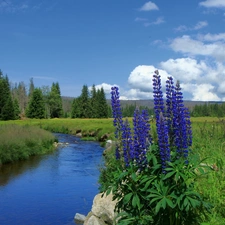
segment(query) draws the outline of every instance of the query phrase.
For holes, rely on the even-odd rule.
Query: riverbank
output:
[[[6,124],[0,126],[0,165],[3,164],[21,160],[27,159],[31,156],[36,155],[41,155],[47,153],[51,151],[55,148],[53,144],[56,140],[55,136],[50,132],[37,127],[25,125],[26,126],[21,126],[14,124]]]

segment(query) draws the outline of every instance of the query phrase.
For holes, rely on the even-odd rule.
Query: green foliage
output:
[[[28,108],[26,114],[28,118],[32,118],[41,119],[45,117],[45,107],[42,93],[41,89],[37,88],[35,88],[32,94],[31,98],[29,102]]]
[[[15,119],[14,108],[12,97],[10,91],[10,87],[8,78],[7,74],[6,76],[3,76],[2,72],[0,70],[0,120],[11,120]]]
[[[195,117],[201,117],[205,116],[214,117],[224,117],[225,115],[225,103],[204,103],[206,104],[199,105],[195,105],[192,110],[191,115]]]
[[[61,95],[59,84],[58,82],[54,83],[53,82],[49,96],[49,101],[48,99],[50,114],[50,118],[59,118],[63,116],[62,100]]]
[[[199,224],[207,217],[207,213],[211,210],[212,206],[195,190],[194,185],[201,177],[206,175],[211,169],[206,166],[202,167],[201,164],[202,163],[196,155],[192,155],[189,159],[189,165],[181,158],[173,163],[169,163],[169,167],[167,168],[165,174],[161,174],[161,163],[159,158],[157,146],[152,146],[148,152],[147,158],[149,163],[142,169],[131,163],[129,167],[123,168],[115,164],[110,170],[111,176],[107,182],[111,182],[107,189],[107,193],[112,192],[114,197],[117,201],[116,207],[116,211],[118,214],[118,220],[117,224],[143,224],[184,225],[195,225]],[[104,176],[110,176],[110,175],[104,172]],[[101,175],[101,180],[103,181],[103,175]],[[173,156],[175,159],[176,155]]]
[[[1,125],[0,128],[0,165],[4,163],[14,162],[14,161],[26,159],[33,155],[43,154],[53,150],[53,143],[55,139],[54,135],[47,131],[41,129],[37,127],[26,126],[12,125]]]
[[[92,86],[91,94],[89,93],[87,85],[83,85],[82,91],[81,95],[73,100],[71,112],[71,118],[107,118],[109,113],[108,110],[108,105],[106,100],[105,93],[103,88],[99,89],[96,91],[95,85]]]

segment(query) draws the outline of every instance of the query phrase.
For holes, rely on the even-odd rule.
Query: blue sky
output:
[[[133,0],[0,0],[0,68],[9,78],[12,83],[25,82],[28,87],[31,76],[36,87],[51,86],[52,82],[59,82],[62,96],[77,97],[80,93],[83,85],[103,87],[108,98],[111,86],[115,85],[119,86],[122,99],[152,99],[152,75],[157,68],[162,76],[163,84],[168,75],[173,76],[175,80],[180,80],[185,99],[194,100],[225,100],[225,0],[219,0],[157,0],[153,1]]]

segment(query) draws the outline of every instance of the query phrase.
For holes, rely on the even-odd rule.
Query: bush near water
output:
[[[27,126],[21,126],[13,124],[8,124],[10,125],[5,124],[0,126],[0,165],[6,163],[27,159],[33,155],[37,155],[44,154],[53,150],[54,147],[53,144],[56,141],[54,136],[52,133],[42,129],[38,127],[31,126],[25,125]]]

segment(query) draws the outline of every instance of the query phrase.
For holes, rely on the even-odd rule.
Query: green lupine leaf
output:
[[[172,199],[166,198],[166,201],[168,205],[172,208],[176,207],[175,206],[171,200]]]
[[[132,173],[132,175],[131,176],[134,181],[136,181],[137,176],[136,173]]]
[[[133,196],[133,193],[128,193],[130,194],[125,195],[123,200],[124,204],[126,204],[130,201],[132,196]]]
[[[151,205],[152,203],[161,199],[163,198],[160,197],[157,197],[153,198],[150,202]]]
[[[159,201],[156,206],[155,209],[155,211],[157,214],[162,206],[161,201]]]
[[[176,172],[174,171],[167,173],[163,179],[164,180],[165,180],[173,176]]]
[[[167,202],[165,196],[162,200],[162,206],[164,210],[166,208],[166,204]]]

